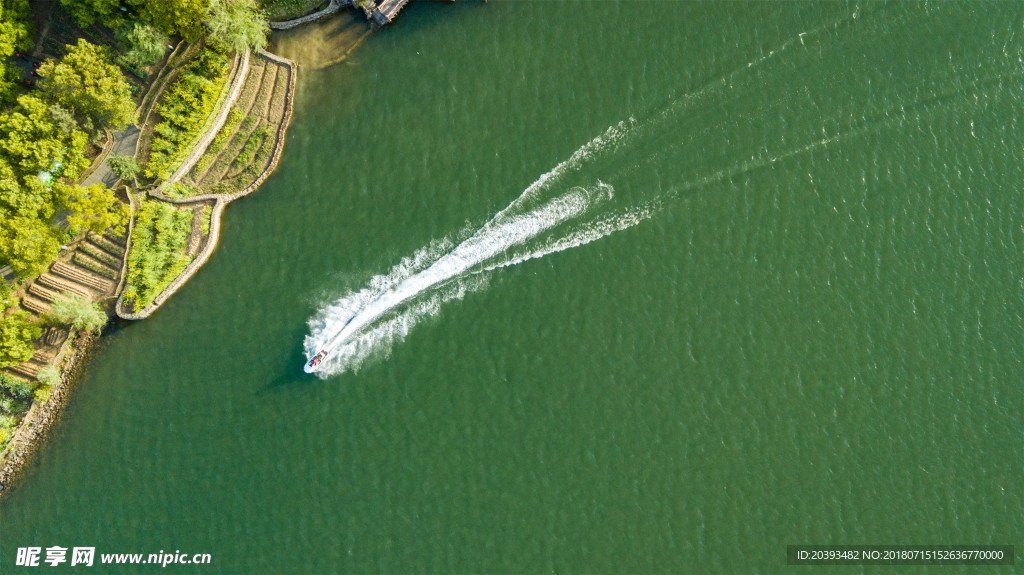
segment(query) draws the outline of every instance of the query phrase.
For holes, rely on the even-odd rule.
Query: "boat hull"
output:
[[[305,373],[310,374],[315,372],[319,368],[323,361],[327,356],[327,350],[321,350],[306,362],[303,369]]]

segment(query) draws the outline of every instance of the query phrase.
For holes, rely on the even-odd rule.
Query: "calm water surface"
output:
[[[116,329],[95,352],[71,406],[20,488],[0,504],[0,570],[8,572],[18,546],[95,546],[98,553],[211,552],[211,566],[166,570],[197,573],[474,572],[516,573],[785,572],[785,545],[801,543],[997,543],[1022,545],[1024,500],[1020,489],[1024,356],[1022,292],[1024,5],[1017,3],[872,3],[492,2],[411,5],[397,24],[369,38],[345,64],[300,73],[298,100],[281,166],[259,193],[228,208],[219,249],[203,271],[151,319]],[[651,219],[588,244],[494,271],[487,286],[443,305],[358,370],[321,380],[300,376],[308,320],[321,308],[436,241],[478,227],[593,138],[631,117],[633,129],[609,149],[580,157],[569,177],[547,190],[553,196],[599,181],[615,188],[608,214],[658,201]]]

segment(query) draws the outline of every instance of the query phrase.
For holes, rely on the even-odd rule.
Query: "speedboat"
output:
[[[309,360],[305,365],[304,368],[305,373],[313,373],[321,362],[327,357],[328,353],[328,349],[323,349],[311,358]]]

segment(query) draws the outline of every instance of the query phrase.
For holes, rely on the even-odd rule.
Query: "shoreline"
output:
[[[6,454],[0,467],[0,501],[15,491],[28,464],[34,461],[48,434],[59,420],[68,400],[80,377],[93,347],[101,337],[101,332],[81,332],[68,337],[63,345],[60,370],[62,375],[61,382],[53,388],[49,397],[41,405],[34,402],[11,439]]]
[[[63,344],[55,362],[62,375],[61,381],[52,388],[50,396],[43,403],[34,402],[9,441],[0,461],[0,501],[16,490],[21,481],[25,479],[24,472],[39,454],[49,433],[60,419],[68,400],[84,370],[93,346],[103,337],[101,330],[97,332],[76,333],[69,336]],[[108,313],[112,321],[136,320],[146,318],[170,298],[198,272],[217,248],[220,230],[220,216],[229,203],[256,192],[276,169],[282,155],[287,132],[293,114],[299,64],[294,60],[262,49],[257,53],[289,69],[289,76],[284,116],[275,133],[276,140],[271,161],[257,179],[240,191],[233,194],[218,194],[185,198],[167,198],[158,189],[143,193],[155,199],[176,205],[207,201],[215,201],[211,216],[211,231],[197,258],[144,309],[136,313],[121,313],[121,296],[124,290],[131,225],[134,221],[135,201],[131,190],[126,190],[129,204],[133,207],[121,276]],[[200,139],[205,149],[217,131],[208,129]],[[364,40],[365,36],[347,50],[338,61],[344,60]],[[160,84],[166,85],[169,77],[158,76],[150,91]],[[105,150],[89,169],[94,169],[106,156]],[[230,107],[225,107],[217,114],[225,117]],[[150,112],[156,103],[155,99],[149,103]],[[190,155],[197,155],[195,146]],[[318,16],[330,16],[333,12]]]

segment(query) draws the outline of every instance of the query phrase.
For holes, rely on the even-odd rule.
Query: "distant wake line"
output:
[[[387,273],[373,277],[366,286],[322,307],[309,322],[310,332],[303,344],[308,358],[327,351],[326,357],[315,369],[320,377],[357,370],[369,360],[384,358],[422,319],[438,315],[444,304],[486,286],[494,271],[582,245],[634,226],[656,215],[675,194],[719,182],[831,144],[906,118],[909,112],[903,106],[850,125],[842,135],[834,135],[772,155],[766,151],[734,167],[689,180],[655,196],[621,202],[612,186],[587,173],[618,163],[619,169],[610,169],[608,177],[617,177],[645,168],[672,150],[664,147],[638,154],[644,146],[658,145],[660,125],[683,114],[704,95],[727,86],[740,70],[735,70],[688,94],[678,97],[641,122],[631,118],[611,127],[527,187],[522,194],[475,231],[466,230],[461,241],[450,238],[434,242],[406,258]],[[850,17],[803,34],[741,69],[753,68],[825,31],[833,30],[857,18],[856,10]],[[917,103],[925,109],[933,103],[926,100]],[[631,163],[622,166],[624,156]],[[936,100],[957,94],[944,94]],[[964,93],[963,85],[955,93]]]

